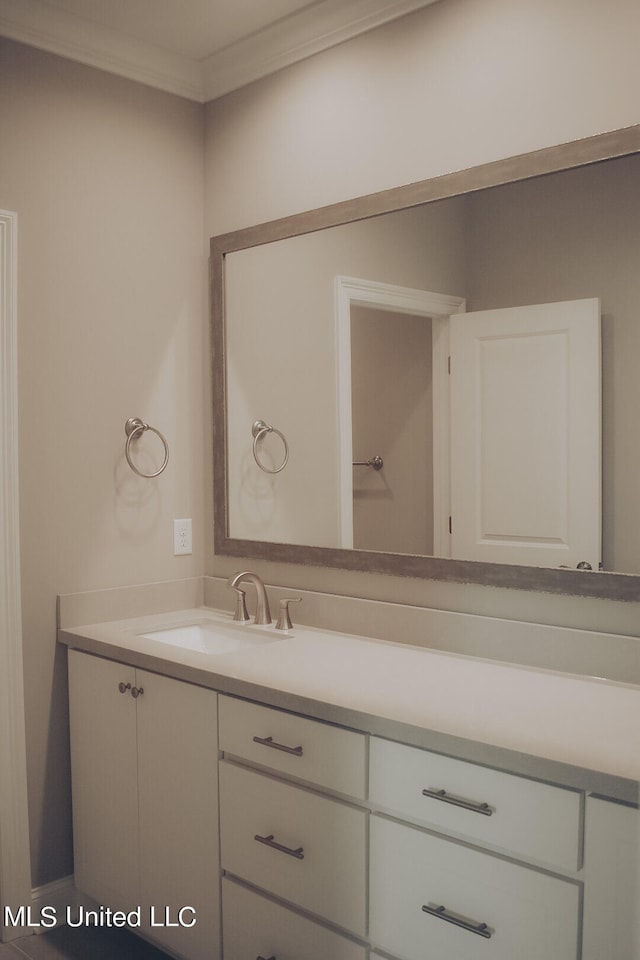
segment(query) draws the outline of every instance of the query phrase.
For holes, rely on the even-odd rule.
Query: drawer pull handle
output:
[[[495,808],[490,807],[488,803],[480,803],[473,801],[447,793],[444,789],[429,788],[421,790],[423,796],[439,800],[485,816],[492,816]]]
[[[491,938],[493,932],[485,922],[477,923],[454,913],[448,912],[444,905],[435,906],[430,904],[422,906],[422,911],[430,915],[443,920],[456,926],[487,939]]]
[[[299,757],[303,757],[303,750],[302,746],[292,747],[281,744],[273,740],[273,737],[262,738],[254,735],[253,741],[259,744],[264,745],[283,752]]]
[[[276,960],[275,954],[270,957],[266,959],[267,960]],[[256,957],[256,960],[264,960],[265,958],[260,955]]]
[[[271,848],[279,851],[300,860],[304,859],[303,847],[293,849],[279,843],[274,840],[274,835],[270,835],[265,837],[256,834],[253,839]]]

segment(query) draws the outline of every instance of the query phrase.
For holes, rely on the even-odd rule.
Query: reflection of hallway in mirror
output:
[[[356,549],[426,555],[433,555],[433,459],[432,324],[429,318],[396,313],[383,309],[351,305],[351,356],[353,461],[366,461],[375,456],[383,457],[384,467],[379,471],[363,466],[353,466],[353,544]]]

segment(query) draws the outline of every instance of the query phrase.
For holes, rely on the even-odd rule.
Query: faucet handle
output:
[[[241,622],[247,622],[250,618],[246,604],[246,593],[241,587],[232,587],[236,593],[236,606],[233,618],[234,621]]]
[[[286,630],[291,629],[293,625],[289,613],[289,604],[292,602],[301,602],[302,598],[300,596],[295,598],[284,598],[279,601],[279,614],[275,628],[278,630]]]

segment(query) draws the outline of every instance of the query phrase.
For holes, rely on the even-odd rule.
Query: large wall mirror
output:
[[[342,203],[211,239],[212,301],[215,551],[222,554],[615,599],[640,600],[640,306],[640,127],[633,127]]]

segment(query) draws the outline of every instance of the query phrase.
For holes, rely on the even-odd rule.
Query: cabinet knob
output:
[[[137,688],[139,687],[134,686],[131,691],[131,695],[135,698],[136,698],[144,693],[144,689],[141,687]]]
[[[128,683],[120,682],[118,685],[119,692],[122,694],[126,693],[126,691],[130,689],[132,684]]]

